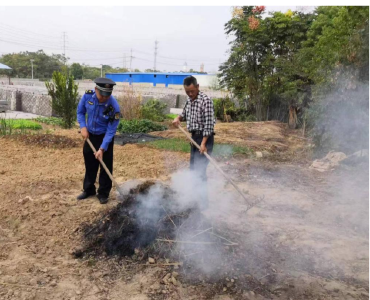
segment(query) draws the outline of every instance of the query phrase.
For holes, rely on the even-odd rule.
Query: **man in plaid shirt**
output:
[[[196,172],[204,182],[203,186],[205,187],[204,195],[202,200],[201,207],[203,209],[207,208],[208,204],[206,185],[207,178],[206,173],[207,166],[209,162],[203,153],[206,152],[211,155],[214,143],[214,128],[215,122],[213,102],[208,96],[199,90],[199,85],[195,77],[189,76],[184,79],[184,88],[188,97],[184,108],[182,114],[175,118],[173,122],[174,126],[179,126],[181,121],[186,121],[188,131],[191,132],[193,140],[200,146],[200,152],[193,144],[191,146],[190,169]]]

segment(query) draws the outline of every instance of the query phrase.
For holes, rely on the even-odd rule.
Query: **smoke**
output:
[[[298,281],[298,276],[309,274],[331,280],[339,280],[352,283],[356,282],[368,288],[369,208],[369,162],[368,158],[369,140],[369,85],[355,80],[349,74],[336,78],[337,82],[329,88],[316,91],[317,100],[310,109],[310,117],[314,125],[314,140],[320,151],[320,157],[326,156],[329,151],[340,151],[351,157],[342,161],[340,165],[321,174],[314,170],[308,171],[306,166],[276,166],[267,170],[261,164],[249,169],[253,186],[252,193],[267,193],[267,200],[258,208],[259,213],[251,216],[251,234],[245,235],[246,243],[251,245],[248,251],[252,254],[255,264],[248,267],[256,274],[264,272],[270,276],[265,278],[271,279],[271,269],[262,263],[266,261],[272,262],[277,273],[293,273],[294,281]],[[351,154],[361,150],[367,158]],[[257,250],[253,252],[252,242]]]
[[[215,275],[219,270],[221,262],[225,261],[224,256],[225,247],[223,243],[227,244],[226,240],[221,240],[216,236],[217,232],[213,217],[217,218],[219,210],[221,206],[217,205],[210,208],[201,213],[200,209],[209,198],[209,190],[215,191],[221,189],[225,184],[225,180],[216,174],[212,174],[212,180],[205,182],[197,172],[186,169],[174,173],[168,183],[158,182],[151,186],[146,193],[137,194],[138,205],[135,209],[135,214],[136,222],[144,232],[149,227],[157,227],[160,220],[167,216],[174,218],[178,215],[189,214],[182,223],[175,225],[176,221],[171,225],[176,233],[175,239],[180,242],[173,245],[172,252],[182,257],[181,260],[192,266],[194,270],[200,271],[204,274],[211,275]],[[223,203],[222,207],[223,213],[227,213],[227,208],[233,197],[233,193],[224,193],[216,195],[212,194],[212,203]],[[133,184],[129,182],[128,184],[131,188]],[[144,240],[140,242],[147,244]]]
[[[181,241],[189,241],[197,243],[172,243],[173,260],[183,261],[192,268],[182,270],[191,276],[203,274],[217,278],[240,274],[250,274],[263,282],[274,283],[284,282],[283,276],[289,276],[295,280],[308,274],[333,279],[359,281],[365,278],[369,267],[362,263],[368,261],[369,208],[368,201],[368,165],[362,161],[352,164],[352,160],[331,173],[317,174],[303,165],[287,166],[283,165],[266,167],[259,162],[252,162],[247,168],[237,162],[227,167],[233,170],[232,177],[237,178],[241,189],[248,188],[250,200],[266,195],[266,199],[252,210],[247,212],[248,204],[232,189],[212,166],[208,167],[208,180],[206,184],[197,173],[189,170],[181,170],[173,174],[167,183],[159,182],[150,187],[147,193],[138,194],[138,206],[134,206],[137,222],[144,230],[149,227],[155,228],[159,220],[169,215],[173,217],[190,210],[190,214],[183,224],[174,225],[177,236],[171,238]],[[344,88],[338,90],[326,91],[320,103],[313,107],[316,113],[316,129],[324,130],[321,136],[322,149],[343,151],[348,154],[361,149],[368,149],[368,104],[369,100],[368,85],[357,83],[352,85],[345,80],[338,84]],[[195,207],[201,206],[207,196],[209,201],[209,208],[200,213]],[[231,147],[220,147],[222,153],[232,154]],[[216,243],[214,233],[228,240]],[[237,246],[229,245],[235,241]],[[160,244],[163,248],[169,244]]]
[[[314,103],[309,110],[308,116],[311,123],[314,124],[313,133],[314,141],[318,149],[322,152],[327,152],[331,150],[340,151],[349,154],[362,149],[368,149],[369,145],[369,87],[368,83],[363,83],[356,80],[352,73],[347,73],[343,74],[338,74],[334,84],[329,88],[318,87],[316,93],[316,98]]]

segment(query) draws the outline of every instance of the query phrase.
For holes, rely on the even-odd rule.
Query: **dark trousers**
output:
[[[112,182],[105,170],[100,165],[100,162],[96,159],[94,154],[91,148],[87,142],[84,142],[83,153],[85,165],[85,176],[83,184],[83,190],[89,194],[96,194],[95,181],[96,181],[97,173],[100,167],[99,184],[98,193],[103,196],[108,197],[112,186]],[[113,174],[113,153],[114,137],[112,141],[109,145],[107,151],[104,151],[103,156],[103,161],[106,165],[109,171]],[[103,141],[104,135],[94,135],[89,132],[89,138],[92,143],[97,151],[100,147]]]
[[[207,177],[206,172],[209,161],[205,155],[200,153],[196,146],[191,145],[190,168],[191,171],[194,171],[196,176],[201,180],[199,192],[200,201],[196,201],[200,204],[201,209],[206,209],[208,206],[208,196],[207,181]],[[207,152],[210,156],[212,154],[214,143],[214,134],[208,137],[206,144]],[[200,146],[202,142],[203,138],[202,133],[192,133],[192,137],[195,142]]]

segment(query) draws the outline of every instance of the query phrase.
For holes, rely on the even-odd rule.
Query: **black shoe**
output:
[[[77,200],[82,200],[87,198],[91,196],[93,196],[96,194],[91,194],[84,191],[79,195],[77,196]]]
[[[98,194],[97,197],[99,200],[100,204],[106,204],[108,201],[108,197]]]

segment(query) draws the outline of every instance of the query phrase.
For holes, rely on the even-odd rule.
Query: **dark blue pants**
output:
[[[83,153],[85,165],[85,176],[83,184],[83,190],[89,194],[96,194],[96,190],[95,183],[98,171],[100,166],[99,185],[98,194],[103,196],[108,197],[112,187],[112,182],[105,170],[100,165],[100,163],[96,158],[91,148],[87,142],[84,142]],[[106,165],[109,171],[113,174],[113,153],[114,137],[112,141],[109,145],[107,150],[103,154],[103,161]],[[94,135],[89,132],[89,138],[92,143],[97,151],[100,147],[102,143],[103,139],[105,135]]]
[[[209,161],[205,155],[200,153],[196,146],[191,145],[190,168],[191,171],[194,171],[196,176],[199,176],[199,179],[202,181],[201,186],[200,197],[202,198],[197,201],[200,205],[201,209],[206,209],[208,206],[208,196],[207,181],[207,177],[206,172]],[[212,154],[214,143],[214,134],[208,137],[206,144],[207,152],[210,156]],[[203,135],[201,134],[192,133],[192,137],[195,142],[200,146],[203,139]]]

